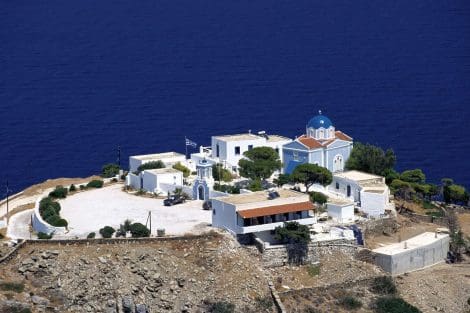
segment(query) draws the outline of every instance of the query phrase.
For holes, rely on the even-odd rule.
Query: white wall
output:
[[[331,203],[327,203],[327,206],[328,216],[332,217],[335,220],[341,223],[345,223],[349,222],[354,221],[354,206],[353,204],[347,205],[341,206],[343,205],[338,205]]]
[[[361,191],[361,210],[371,216],[378,216],[385,213],[385,209],[387,205],[388,201],[388,190],[385,190],[385,192],[381,194],[380,193],[376,193],[364,191]]]
[[[177,154],[173,153],[169,152],[171,153],[166,153],[156,154],[155,158],[150,157],[143,160],[140,159],[141,156],[130,156],[129,159],[129,172],[133,172],[137,171],[139,166],[146,163],[160,160],[167,165],[171,165],[175,164],[179,162],[184,163],[186,159],[184,155]]]
[[[339,177],[333,176],[333,180],[331,185],[328,188],[329,191],[337,194],[352,201],[357,202],[360,200],[360,192],[362,188],[355,182],[350,181]],[[347,188],[348,184],[351,188],[351,196],[347,198]],[[339,185],[339,189],[336,189],[336,183],[340,184]]]
[[[235,206],[231,204],[225,203],[216,199],[212,199],[212,226],[225,229],[234,234],[238,233],[237,219],[237,215],[235,210]]]
[[[140,175],[136,175],[132,173],[129,173],[126,177],[126,185],[138,190],[141,188],[141,184]]]

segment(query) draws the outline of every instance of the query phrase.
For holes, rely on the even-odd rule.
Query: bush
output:
[[[269,310],[271,309],[273,305],[273,301],[271,296],[267,296],[265,297],[258,297],[255,299],[256,303],[257,306],[264,311]]]
[[[57,227],[66,227],[68,226],[68,222],[64,219],[62,218],[58,215],[54,215],[45,221],[47,222],[51,225]]]
[[[156,161],[153,161],[145,163],[139,166],[137,170],[137,173],[139,173],[145,170],[154,169],[164,168],[166,167],[164,163],[160,160]]]
[[[250,191],[254,192],[258,191],[262,191],[263,190],[261,180],[257,179],[258,180],[253,180],[250,184],[248,188]]]
[[[214,187],[214,190],[223,192],[233,194],[240,194],[240,188],[236,186],[221,184],[215,183],[213,189]]]
[[[51,239],[53,236],[52,232],[51,234],[49,234],[41,232],[40,232],[37,235],[39,240],[40,239]]]
[[[112,163],[108,163],[110,164],[107,164],[102,167],[101,176],[105,178],[110,178],[115,176],[119,174],[120,169],[119,165]]]
[[[222,164],[214,164],[212,167],[212,175],[215,181],[221,181],[228,182],[232,181],[232,175],[230,171],[224,168],[223,168]]]
[[[102,188],[104,183],[102,180],[93,180],[89,182],[86,186],[88,188]]]
[[[16,293],[22,293],[24,290],[24,284],[20,283],[8,282],[0,282],[0,290],[5,291],[12,291]]]
[[[372,286],[372,290],[374,293],[381,294],[395,294],[397,291],[395,284],[392,278],[388,276],[384,276],[380,277],[375,278]]]
[[[63,187],[64,186],[56,186],[56,187],[53,191],[49,193],[49,196],[53,198],[66,198],[68,191],[68,189]]]
[[[275,228],[275,239],[283,242],[284,243],[308,243],[310,240],[310,232],[308,226],[299,224],[298,222],[285,222],[283,226],[279,226]]]
[[[349,311],[352,310],[356,310],[362,307],[362,302],[358,299],[352,296],[345,296],[340,299],[339,298],[338,304],[345,308],[345,309]]]
[[[86,190],[87,189],[86,185],[81,185],[79,186],[80,190]]]
[[[104,238],[111,238],[115,231],[114,227],[106,226],[99,230],[100,235]]]
[[[235,305],[231,303],[223,301],[219,302],[217,302],[212,304],[210,308],[210,312],[215,313],[233,313],[235,310]]]
[[[378,313],[421,313],[421,311],[415,307],[411,305],[402,299],[397,297],[382,297],[377,299],[375,312]]]
[[[95,232],[92,232],[87,235],[87,239],[91,239],[95,238],[96,234]]]
[[[183,172],[183,177],[187,177],[189,176],[191,172],[190,169],[183,165],[179,162],[174,165],[173,164],[173,169],[179,170],[179,171]]]
[[[72,192],[76,191],[76,186],[73,184],[71,184],[69,188],[69,191]]]
[[[320,265],[318,264],[312,264],[307,267],[307,271],[310,277],[318,276],[320,273]]]
[[[314,203],[317,203],[321,205],[325,204],[328,200],[328,197],[324,194],[320,192],[310,192],[310,201]]]
[[[58,227],[67,227],[68,223],[65,219],[61,218],[59,213],[61,209],[60,204],[56,202],[50,197],[46,197],[41,200],[39,206],[39,210],[40,214],[44,221],[53,226]]]
[[[141,237],[149,237],[150,235],[150,230],[144,225],[140,223],[133,223],[132,225],[131,223],[129,230],[134,238]]]

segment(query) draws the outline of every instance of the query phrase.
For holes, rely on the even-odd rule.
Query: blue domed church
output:
[[[319,165],[325,167],[332,172],[339,172],[343,171],[346,162],[350,155],[353,145],[353,138],[336,129],[330,119],[319,111],[319,114],[311,119],[306,126],[306,134],[296,138],[294,141],[283,146],[283,156],[284,166],[283,170],[285,174],[290,174],[298,164],[310,163]]]

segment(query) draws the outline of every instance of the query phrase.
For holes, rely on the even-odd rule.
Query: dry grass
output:
[[[466,236],[470,236],[470,213],[464,213],[462,214],[457,214],[458,222],[459,220],[459,225],[462,231]]]

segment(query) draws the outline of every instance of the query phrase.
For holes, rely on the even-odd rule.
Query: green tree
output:
[[[183,165],[179,162],[173,165],[173,169],[179,170],[179,171],[183,172],[183,177],[189,177],[189,176],[191,173],[190,169]]]
[[[412,170],[407,170],[401,173],[400,178],[403,181],[411,183],[424,184],[426,179],[425,175],[422,171],[421,169],[416,169]]]
[[[232,181],[232,175],[228,169],[223,168],[222,164],[218,163],[220,164],[214,164],[212,167],[212,175],[214,179],[214,180],[219,181],[229,182]]]
[[[111,238],[115,231],[114,227],[106,226],[99,230],[99,232],[103,238]]]
[[[278,187],[282,187],[282,186],[291,182],[291,178],[290,175],[286,174],[279,174],[278,178],[274,179],[274,181],[273,181],[277,186]]]
[[[274,232],[275,232],[274,238],[286,244],[287,244],[288,259],[289,263],[294,264],[304,264],[307,258],[308,254],[308,243],[310,240],[310,232],[308,226],[299,224],[298,222],[285,222],[283,226],[279,226],[275,228]]]
[[[297,166],[291,174],[291,178],[294,182],[303,184],[306,188],[307,193],[310,187],[314,184],[320,184],[324,186],[331,184],[332,180],[332,173],[327,169],[323,167],[319,166],[315,164],[305,163],[306,164],[301,164]]]
[[[392,168],[388,168],[390,169],[385,169],[383,173],[382,173],[385,178],[386,184],[389,185],[390,185],[393,180],[398,179],[400,178],[400,174]]]
[[[443,190],[444,201],[447,203],[458,202],[467,202],[469,199],[469,195],[465,188],[465,187],[456,184],[453,184],[449,185],[444,185]]]
[[[137,170],[137,173],[139,173],[145,170],[154,169],[164,168],[166,167],[164,163],[160,160],[156,161],[153,161],[145,163],[139,166]]]
[[[249,190],[253,192],[259,191],[263,190],[262,184],[260,179],[256,179],[252,181],[248,187]]]
[[[112,163],[108,163],[110,164],[106,164],[102,167],[101,176],[105,178],[110,178],[115,176],[119,174],[120,169],[119,165]]]
[[[411,185],[410,183],[403,181],[399,179],[395,179],[391,182],[390,186],[391,190],[395,196],[401,198],[405,200],[410,200],[415,193],[416,193],[414,189]]]
[[[389,149],[385,151],[379,147],[369,144],[364,144],[357,142],[355,142],[350,156],[346,163],[346,168],[349,170],[357,170],[378,175],[385,175],[387,170],[393,169],[396,161],[396,157],[393,150]]]
[[[310,192],[310,201],[318,204],[323,205],[328,201],[328,197],[324,194],[320,192]]]
[[[259,179],[264,180],[268,178],[277,170],[281,168],[282,164],[280,160],[277,152],[273,149],[269,147],[256,147],[244,153],[245,158],[241,159],[238,164],[240,168],[240,175],[244,177],[250,178],[253,180]]]

